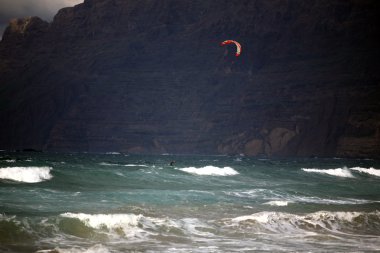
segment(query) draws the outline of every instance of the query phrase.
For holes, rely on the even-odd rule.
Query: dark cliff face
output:
[[[83,4],[60,10],[51,25],[35,17],[13,21],[7,29],[0,44],[0,149],[17,149],[30,148],[63,151],[87,151],[92,152],[115,151],[135,153],[158,153],[235,154],[281,156],[327,156],[380,157],[380,118],[379,27],[380,5],[378,1],[237,1],[123,0],[87,0]],[[243,45],[242,55],[235,59],[233,46],[219,47],[219,43],[226,39],[235,39]]]

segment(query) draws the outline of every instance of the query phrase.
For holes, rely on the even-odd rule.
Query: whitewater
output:
[[[146,156],[140,155],[127,155],[114,152],[102,154],[14,153],[0,152],[0,252],[77,253],[164,252],[372,252],[380,250],[380,162],[375,160],[353,159],[258,159],[241,156],[183,156],[167,154]],[[170,166],[170,162],[176,160],[175,166]]]

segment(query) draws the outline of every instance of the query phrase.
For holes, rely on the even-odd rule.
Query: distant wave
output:
[[[204,167],[197,168],[195,167],[191,167],[181,168],[178,170],[192,174],[201,175],[224,176],[227,176],[240,174],[237,171],[230,167],[223,167],[223,168],[212,166],[206,166]]]
[[[102,162],[100,163],[99,164],[99,165],[106,166],[117,166],[132,167],[149,167],[148,165],[140,164],[122,164],[112,163]]]
[[[0,179],[13,180],[13,181],[29,183],[36,183],[48,180],[52,178],[52,176],[50,172],[52,169],[51,167],[6,167],[4,168],[0,168]]]
[[[349,169],[345,168],[327,169],[306,168],[302,168],[303,171],[308,172],[314,173],[327,174],[333,176],[349,178],[354,178],[354,177],[350,171]]]
[[[99,162],[99,165],[106,166],[120,166],[120,164],[110,163],[105,162],[101,162],[100,164]]]
[[[306,196],[295,194],[290,194],[277,191],[269,189],[259,189],[244,190],[230,191],[223,191],[224,194],[235,197],[267,201],[263,203],[264,205],[281,206],[285,206],[291,203],[311,203],[329,205],[360,205],[365,204],[380,203],[380,201],[368,200],[364,199],[344,198],[339,198],[335,199],[323,198],[314,196]]]
[[[337,199],[329,199],[317,197],[296,196],[291,197],[291,201],[302,203],[312,203],[330,205],[358,205],[375,203],[379,203],[379,201],[368,200],[364,199],[343,198]]]
[[[380,169],[375,169],[372,167],[368,168],[356,167],[349,168],[345,167],[341,168],[331,169],[326,169],[306,168],[302,168],[303,171],[308,172],[318,173],[332,175],[332,176],[345,177],[354,178],[354,175],[350,172],[352,171],[361,172],[359,173],[364,173],[375,176],[380,177]]]
[[[121,166],[130,167],[150,167],[148,165],[140,164],[126,164]]]
[[[368,168],[356,167],[352,167],[354,168],[349,168],[352,170],[372,175],[379,177],[380,177],[380,169],[375,169],[372,167]]]

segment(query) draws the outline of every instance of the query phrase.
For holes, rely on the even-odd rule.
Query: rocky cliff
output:
[[[0,47],[0,149],[20,149],[29,148],[59,151],[154,153],[234,154],[278,156],[325,156],[380,157],[380,96],[379,33],[380,2],[373,0],[356,1],[246,0],[191,1],[171,0],[85,0],[83,4],[60,10],[50,24],[36,17],[13,20],[5,31]],[[235,39],[243,45],[242,55],[235,59],[233,46],[220,47],[219,43],[226,39]]]

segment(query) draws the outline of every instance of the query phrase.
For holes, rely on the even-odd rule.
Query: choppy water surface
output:
[[[0,152],[0,252],[149,252],[242,252],[246,251],[289,252],[372,252],[380,249],[380,162],[372,160],[319,159],[275,160],[220,156],[130,156],[119,154],[72,154],[10,153]],[[177,161],[173,167],[168,164],[173,160]]]

